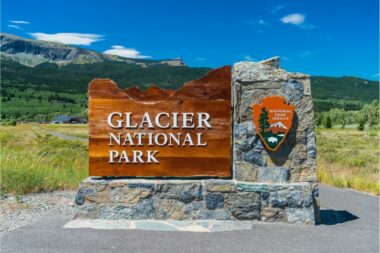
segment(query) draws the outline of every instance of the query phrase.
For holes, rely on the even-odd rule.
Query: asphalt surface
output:
[[[315,226],[303,226],[280,224],[255,224],[254,230],[210,233],[176,232],[158,232],[133,230],[62,229],[71,217],[60,215],[53,215],[45,217],[33,225],[25,227],[5,235],[1,240],[1,252],[94,252],[198,252],[290,252],[315,253],[325,252],[364,253],[379,252],[379,198],[354,191],[321,186],[320,191],[322,209],[322,224]]]

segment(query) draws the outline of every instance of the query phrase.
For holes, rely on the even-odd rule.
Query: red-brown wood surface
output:
[[[145,91],[136,88],[120,89],[111,79],[95,79],[89,85],[90,150],[89,171],[91,176],[121,176],[144,177],[231,177],[230,161],[231,157],[231,80],[230,67],[226,66],[212,71],[202,78],[185,84],[177,90],[165,90],[153,85]],[[107,123],[107,117],[112,112],[132,112],[134,122],[139,122],[147,111],[152,118],[160,112],[176,113],[188,112],[192,113],[205,112],[210,114],[210,123],[213,128],[195,129],[161,129],[157,128],[151,129],[112,129]],[[181,133],[183,136],[188,133],[196,140],[196,133],[202,133],[203,142],[207,142],[207,146],[180,146],[176,145],[170,146],[148,146],[144,138],[142,146],[109,146],[109,133],[120,134],[132,133],[136,132],[174,134]],[[109,150],[126,151],[130,154],[134,150],[139,150],[144,152],[148,150],[158,150],[157,158],[159,163],[146,163],[142,164],[124,163],[109,163]],[[180,117],[177,124],[181,125],[182,121]]]

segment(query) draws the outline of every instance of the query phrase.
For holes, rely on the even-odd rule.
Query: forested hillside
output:
[[[93,78],[111,78],[122,88],[137,86],[144,89],[155,83],[161,88],[176,89],[186,82],[203,76],[211,68],[199,68],[187,67],[181,59],[153,60],[132,59],[109,55],[85,49],[51,42],[32,40],[8,34],[0,34],[1,64],[1,121],[50,121],[56,114],[87,115],[87,85]],[[352,112],[359,112],[364,106],[379,100],[379,83],[353,77],[323,77],[313,76],[311,80],[312,92],[315,110],[319,119],[323,116],[318,122],[326,122],[326,113],[333,109],[336,115],[338,109],[340,114],[350,112],[347,122],[355,121],[358,116],[351,116]]]
[[[24,66],[12,60],[3,58],[1,69],[1,83],[2,119],[35,120],[49,120],[56,114],[62,113],[71,114],[80,114],[85,113],[87,104],[86,96],[88,83],[95,77],[112,78],[121,87],[125,88],[133,86],[138,86],[144,89],[152,84],[156,84],[163,88],[175,89],[185,82],[200,77],[210,70],[209,68],[192,68],[184,66],[156,65],[145,67],[131,63],[117,62],[103,62],[88,64],[69,64],[61,66],[46,62],[34,67]],[[335,78],[331,77],[312,77],[312,93],[314,101],[314,107],[317,112],[328,111],[333,108],[339,108],[346,111],[359,110],[366,104],[378,99],[379,82],[350,77]]]

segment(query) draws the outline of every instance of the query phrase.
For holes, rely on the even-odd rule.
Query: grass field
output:
[[[21,194],[31,192],[48,191],[58,189],[76,189],[80,181],[88,175],[88,146],[87,142],[88,130],[88,125],[54,125],[32,124],[22,124],[15,126],[1,126],[0,136],[1,146],[1,192],[6,193]],[[340,187],[346,187],[368,192],[379,195],[379,133],[375,131],[359,131],[352,129],[317,129],[318,158],[318,177],[321,182]]]
[[[317,129],[317,136],[318,158],[318,177],[321,182],[331,185],[339,187],[351,188],[356,190],[369,192],[378,195],[380,186],[379,181],[379,132],[374,130],[362,131],[351,129]]]
[[[88,175],[88,150],[87,139],[82,139],[77,136],[87,136],[88,126],[60,125],[50,125],[28,124],[13,126],[1,126],[0,140],[1,142],[1,191],[17,194],[21,194],[31,192],[48,191],[58,189],[75,189],[80,181]]]

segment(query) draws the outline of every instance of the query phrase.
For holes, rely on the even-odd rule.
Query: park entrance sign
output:
[[[143,91],[138,88],[121,89],[110,79],[96,79],[89,84],[89,122],[90,126],[89,149],[89,177],[81,183],[75,201],[77,205],[75,219],[180,220],[253,220],[309,224],[315,224],[319,218],[318,186],[316,168],[316,147],[314,131],[314,118],[309,76],[301,73],[290,73],[280,68],[278,57],[259,62],[238,62],[232,69],[228,66],[213,70],[202,78],[184,84],[176,90],[162,89],[154,85]]]
[[[155,85],[144,91],[136,87],[122,90],[110,79],[96,79],[89,84],[90,149],[90,176],[124,176],[159,177],[231,177],[231,150],[231,136],[231,69],[227,66],[211,72],[205,77],[185,84],[176,91],[161,89]]]

